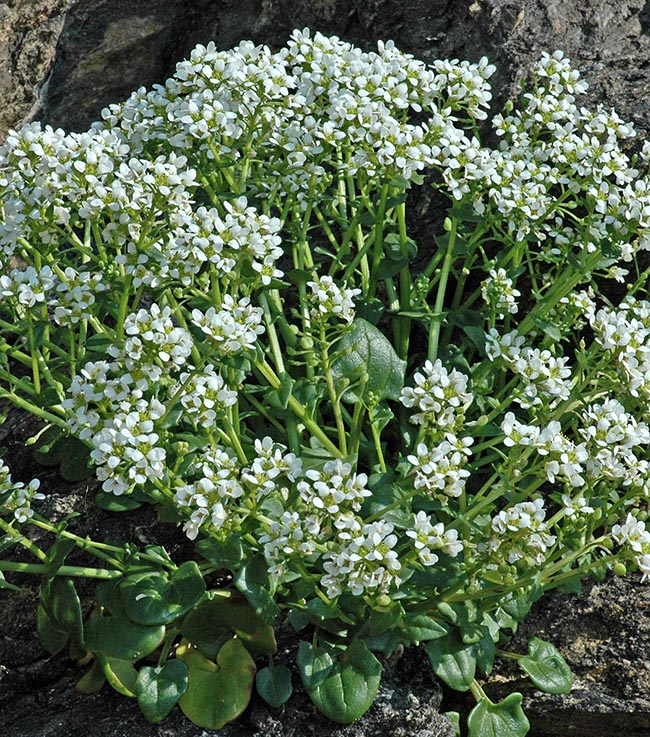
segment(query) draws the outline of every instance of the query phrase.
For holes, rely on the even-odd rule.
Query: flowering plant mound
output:
[[[1,149],[0,300],[0,396],[44,420],[36,455],[71,479],[95,472],[102,485],[96,503],[115,512],[153,503],[195,543],[195,559],[174,562],[164,548],[84,539],[39,513],[39,484],[14,483],[6,465],[0,465],[1,572],[44,574],[37,628],[45,648],[93,663],[78,687],[90,691],[108,683],[138,701],[148,720],[160,721],[177,705],[198,726],[217,730],[246,709],[253,686],[272,707],[283,705],[292,694],[291,670],[275,660],[275,626],[287,621],[299,635],[297,670],[310,699],[329,718],[348,724],[370,708],[380,683],[381,660],[404,646],[423,646],[437,677],[478,700],[468,720],[470,736],[520,737],[529,730],[519,693],[493,704],[480,685],[497,655],[514,658],[539,689],[563,694],[573,677],[555,647],[534,637],[525,655],[503,649],[534,601],[550,588],[574,586],[582,577],[637,570],[650,577],[650,533],[645,526],[649,488],[650,303],[642,298],[648,276],[638,261],[650,244],[649,147],[630,157],[623,145],[635,132],[612,111],[586,109],[577,102],[587,87],[560,52],[544,54],[534,70],[531,92],[487,123],[492,65],[443,60],[428,66],[384,42],[372,53],[304,29],[277,53],[245,42],[229,52],[199,45],[165,85],[139,90],[82,134],[70,134],[34,123],[10,135]],[[97,579],[96,608],[84,621],[74,581],[81,576]],[[434,188],[438,211],[423,228],[422,192]],[[65,561],[75,546],[97,557],[97,568]],[[29,538],[30,525],[56,534],[48,551]],[[11,557],[21,545],[37,560]]]

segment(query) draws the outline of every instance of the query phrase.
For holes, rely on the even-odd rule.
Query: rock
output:
[[[368,48],[379,39],[393,38],[400,47],[426,60],[456,56],[475,60],[485,54],[500,67],[493,83],[498,103],[517,92],[530,67],[543,50],[564,49],[591,84],[590,100],[615,107],[645,130],[650,113],[650,71],[648,67],[650,14],[642,0],[573,0],[468,0],[451,3],[445,0],[226,0],[218,3],[204,0],[90,0],[17,0],[0,4],[0,90],[4,103],[0,119],[0,133],[35,118],[72,130],[81,130],[97,117],[102,107],[125,97],[136,87],[164,81],[173,71],[174,66],[197,43],[213,40],[223,49],[249,38],[276,48],[282,46],[293,28],[307,26],[340,36]]]
[[[529,681],[523,680],[517,668],[501,662],[488,692],[500,698],[517,689],[525,694],[524,707],[537,735],[548,737],[564,737],[567,733],[587,737],[624,734],[628,737],[647,737],[650,731],[650,587],[640,582],[640,576],[629,576],[623,579],[612,577],[604,581],[585,584],[582,594],[564,594],[555,592],[542,599],[534,608],[508,649],[517,652],[526,652],[526,641],[534,635],[551,642],[562,652],[575,675],[575,681],[570,693],[566,695],[543,694],[533,689]]]

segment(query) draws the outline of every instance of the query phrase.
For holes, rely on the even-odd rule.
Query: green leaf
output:
[[[136,623],[147,625],[169,624],[184,614],[196,604],[205,592],[205,581],[195,561],[187,561],[170,575],[162,572],[149,572],[129,576],[119,584],[123,607],[128,617]]]
[[[243,555],[243,548],[239,537],[232,536],[223,541],[219,541],[209,538],[199,541],[197,547],[202,556],[212,564],[222,569],[233,569],[241,562]]]
[[[136,693],[136,679],[138,674],[131,660],[122,660],[98,654],[97,659],[101,666],[107,681],[117,692],[131,698],[135,697]]]
[[[236,635],[253,655],[270,655],[275,653],[277,649],[273,627],[267,623],[254,611],[245,598],[240,596],[227,598],[216,596],[201,602],[190,611],[184,619],[181,628],[182,635],[193,644],[200,648],[205,655],[210,658],[214,657],[225,641]]]
[[[555,342],[560,342],[562,338],[562,335],[557,325],[549,321],[539,317],[533,313],[530,313],[537,327],[538,327]]]
[[[128,494],[116,495],[112,493],[99,490],[95,496],[95,504],[100,508],[104,510],[117,513],[131,511],[140,507],[142,503]]]
[[[333,650],[329,657],[331,664],[324,678],[318,678],[315,686],[312,672],[312,678],[302,679],[311,700],[324,715],[340,724],[349,724],[362,716],[370,707],[375,699],[381,679],[381,664],[362,640],[356,640],[342,653]],[[313,661],[317,662],[318,656]]]
[[[186,663],[177,659],[168,660],[162,667],[143,667],[138,674],[135,686],[139,706],[147,720],[154,723],[162,721],[170,712],[187,690],[189,683],[189,670]]]
[[[189,680],[187,690],[181,697],[179,703],[182,711],[193,723],[202,728],[217,730],[238,717],[246,708],[249,703],[256,669],[254,661],[242,643],[235,638],[225,643],[219,651],[216,664],[197,651],[182,646],[177,649],[177,656],[187,663]]]
[[[39,639],[44,648],[54,655],[62,651],[70,641],[71,656],[80,658],[83,654],[82,644],[83,640],[83,625],[80,601],[73,582],[66,578],[57,577],[44,583],[41,591],[37,613],[37,628]]]
[[[64,480],[71,482],[76,482],[84,480],[94,476],[95,470],[90,458],[91,449],[86,444],[75,438],[66,438],[64,442],[65,446],[64,453],[59,470]]]
[[[415,644],[445,637],[449,631],[448,627],[428,616],[423,614],[407,614],[403,627],[403,635]]]
[[[138,624],[120,615],[93,618],[85,624],[85,647],[89,651],[119,659],[135,661],[153,652],[162,643],[165,633],[165,627],[161,625],[157,626],[149,626]]]
[[[468,717],[468,737],[523,737],[529,732],[530,724],[521,707],[522,695],[518,693],[513,693],[497,704],[493,704],[488,698],[481,699]]]
[[[325,649],[316,650],[311,643],[302,641],[299,645],[296,660],[303,684],[307,690],[314,689],[325,680],[332,670],[334,662],[330,651]]]
[[[567,663],[559,651],[550,643],[544,641],[534,636],[530,641],[528,647],[528,655],[519,659],[519,665],[528,675],[533,683],[541,690],[548,693],[559,694],[569,693],[573,684],[573,675]]]
[[[365,379],[365,383],[358,383],[345,391],[343,395],[344,402],[362,402],[368,409],[376,406],[381,400],[388,399],[398,400],[403,387],[406,364],[397,354],[389,340],[372,324],[361,318],[356,318],[350,327],[336,344],[335,349],[336,357],[331,366],[331,372],[336,383],[340,383],[344,380],[355,382]]]
[[[92,666],[76,683],[75,690],[81,694],[90,695],[98,693],[102,688],[106,682],[106,679],[99,661],[95,660]]]
[[[468,691],[475,677],[476,665],[476,648],[474,644],[463,643],[456,633],[452,632],[447,636],[432,640],[426,644],[425,649],[435,674],[454,690],[463,691]]]
[[[398,602],[394,602],[389,606],[372,610],[368,619],[368,632],[373,637],[383,633],[394,628],[404,615],[404,609]]]
[[[278,708],[288,701],[293,691],[291,676],[291,671],[284,665],[274,665],[274,668],[265,667],[258,671],[256,675],[256,684],[257,690],[261,697],[272,707]]]
[[[235,587],[244,594],[251,605],[264,621],[271,623],[276,619],[279,610],[272,596],[267,564],[263,556],[256,556],[240,569],[234,579]]]

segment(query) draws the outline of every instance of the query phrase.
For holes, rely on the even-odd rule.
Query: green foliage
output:
[[[121,598],[125,613],[134,622],[145,625],[162,625],[171,623],[191,609],[205,593],[205,582],[195,561],[187,561],[171,574],[152,572],[130,575],[119,585]]]
[[[189,684],[189,669],[186,663],[178,659],[167,660],[164,665],[155,668],[151,667],[142,667],[138,673],[135,688],[139,705],[146,718],[151,722],[159,722],[164,719],[187,691]]]
[[[560,652],[550,643],[544,641],[534,636],[528,644],[528,656],[521,657],[518,661],[521,668],[525,671],[537,688],[547,693],[560,694],[569,693],[573,682],[573,674]]]
[[[366,712],[374,701],[381,679],[381,665],[362,640],[354,640],[345,651],[322,648],[314,648],[310,643],[302,642],[299,647],[298,664],[303,684],[310,698],[321,712],[334,721],[343,724],[352,723]]]
[[[256,684],[257,690],[261,697],[272,707],[278,708],[286,703],[291,696],[293,689],[292,685],[291,672],[285,665],[280,664],[262,668],[256,672]]]
[[[222,646],[214,663],[196,650],[183,646],[177,648],[176,656],[188,666],[188,688],[180,698],[179,704],[183,712],[194,724],[205,729],[219,729],[239,716],[249,703],[256,670],[254,661],[239,640],[231,639]]]
[[[513,693],[495,705],[486,697],[481,698],[468,717],[468,737],[523,737],[529,732],[530,724],[521,707],[522,695],[518,693]]]
[[[342,394],[345,402],[362,402],[366,408],[374,408],[384,399],[398,400],[403,387],[406,362],[400,359],[390,342],[375,326],[361,318],[356,318],[335,345],[336,357],[331,366],[331,370],[334,381],[350,387]]]

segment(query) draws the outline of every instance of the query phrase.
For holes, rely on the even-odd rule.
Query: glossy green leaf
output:
[[[448,634],[449,628],[438,621],[424,614],[407,614],[404,620],[403,629],[403,634],[407,638],[414,644],[444,637]]]
[[[320,670],[319,662],[327,663],[327,659],[315,652],[312,647],[311,653],[314,657],[310,679],[303,677],[304,667],[300,669],[304,685],[311,700],[324,715],[340,724],[349,724],[359,718],[370,708],[376,696],[381,678],[381,665],[362,640],[356,640],[343,652],[333,650],[328,654],[331,666]],[[326,672],[324,679],[319,675]],[[303,647],[303,655],[307,652]],[[301,643],[302,647],[308,643]]]
[[[183,712],[194,724],[205,729],[219,729],[229,722],[235,720],[245,709],[249,703],[256,669],[254,661],[242,643],[236,639],[231,639],[222,646],[218,654],[216,663],[206,658],[196,650],[180,647],[176,655],[187,663],[189,677],[187,690],[180,699],[179,704]]]
[[[179,618],[195,605],[205,592],[205,582],[196,562],[191,560],[185,562],[171,574],[159,572],[150,572],[128,576],[119,586],[123,605],[127,616],[135,622],[147,625],[168,624]]]
[[[64,439],[65,447],[59,470],[64,480],[71,482],[76,482],[84,480],[94,476],[95,470],[90,457],[91,450],[86,444],[79,440],[73,437]]]
[[[268,623],[272,623],[277,616],[279,610],[271,594],[271,585],[268,573],[268,566],[263,556],[256,556],[240,569],[234,579],[235,587],[243,593],[252,607],[261,618]]]
[[[199,541],[197,547],[202,556],[212,564],[222,569],[232,569],[240,563],[243,557],[243,549],[240,538],[232,535],[225,541],[219,541],[209,538]]]
[[[170,712],[187,690],[189,685],[189,669],[186,663],[181,660],[173,659],[166,662],[162,667],[143,667],[138,674],[135,686],[139,707],[148,721],[155,723],[163,720]]]
[[[165,627],[161,625],[155,626],[149,626],[138,624],[127,618],[119,615],[95,618],[87,622],[85,628],[85,648],[90,651],[122,660],[128,660],[135,661],[153,652],[161,643],[165,634]]]
[[[429,641],[425,646],[425,651],[436,675],[456,691],[468,691],[475,677],[476,665],[476,649],[474,644],[463,643],[456,633],[452,632],[447,636]]]
[[[75,690],[80,693],[86,695],[90,695],[98,693],[103,687],[106,682],[106,678],[99,662],[95,660],[90,668],[77,682],[75,686]]]
[[[117,692],[132,698],[136,696],[136,679],[138,674],[131,660],[122,660],[103,655],[98,655],[97,658],[101,666],[107,681]]]
[[[550,643],[544,641],[534,636],[530,641],[528,647],[528,655],[519,659],[519,665],[528,675],[533,683],[541,690],[549,693],[558,694],[569,693],[573,684],[573,675],[567,663],[559,651]]]
[[[497,704],[493,704],[489,699],[483,698],[474,708],[468,718],[468,737],[523,737],[528,733],[530,726],[521,706],[522,695],[518,693],[513,693]]]
[[[57,577],[43,583],[37,611],[37,628],[39,639],[44,648],[53,655],[61,652],[69,642],[72,657],[79,658],[83,656],[83,624],[81,607],[79,598],[72,580],[61,577]]]
[[[332,670],[334,663],[332,654],[329,650],[322,648],[317,650],[310,642],[300,642],[296,659],[303,684],[308,691],[313,689],[324,681],[328,676]]]
[[[387,399],[397,400],[404,385],[406,362],[399,358],[391,343],[381,331],[362,318],[357,318],[336,344],[333,350],[335,358],[330,369],[336,384],[346,380],[354,384],[342,394],[345,402],[361,402],[368,408],[374,407],[381,401]]]
[[[131,511],[142,506],[142,502],[127,494],[118,495],[108,492],[100,491],[96,493],[94,501],[97,506],[104,510],[117,513]]]
[[[276,665],[272,668],[268,667],[263,668],[256,673],[256,684],[257,690],[261,697],[272,707],[278,708],[288,701],[293,691],[291,676],[291,671],[284,664]]]
[[[224,597],[215,596],[201,602],[186,615],[181,626],[182,635],[201,650],[206,657],[213,658],[223,644],[235,634],[253,655],[270,655],[275,653],[277,649],[273,627],[264,621],[252,608],[243,596]]]

